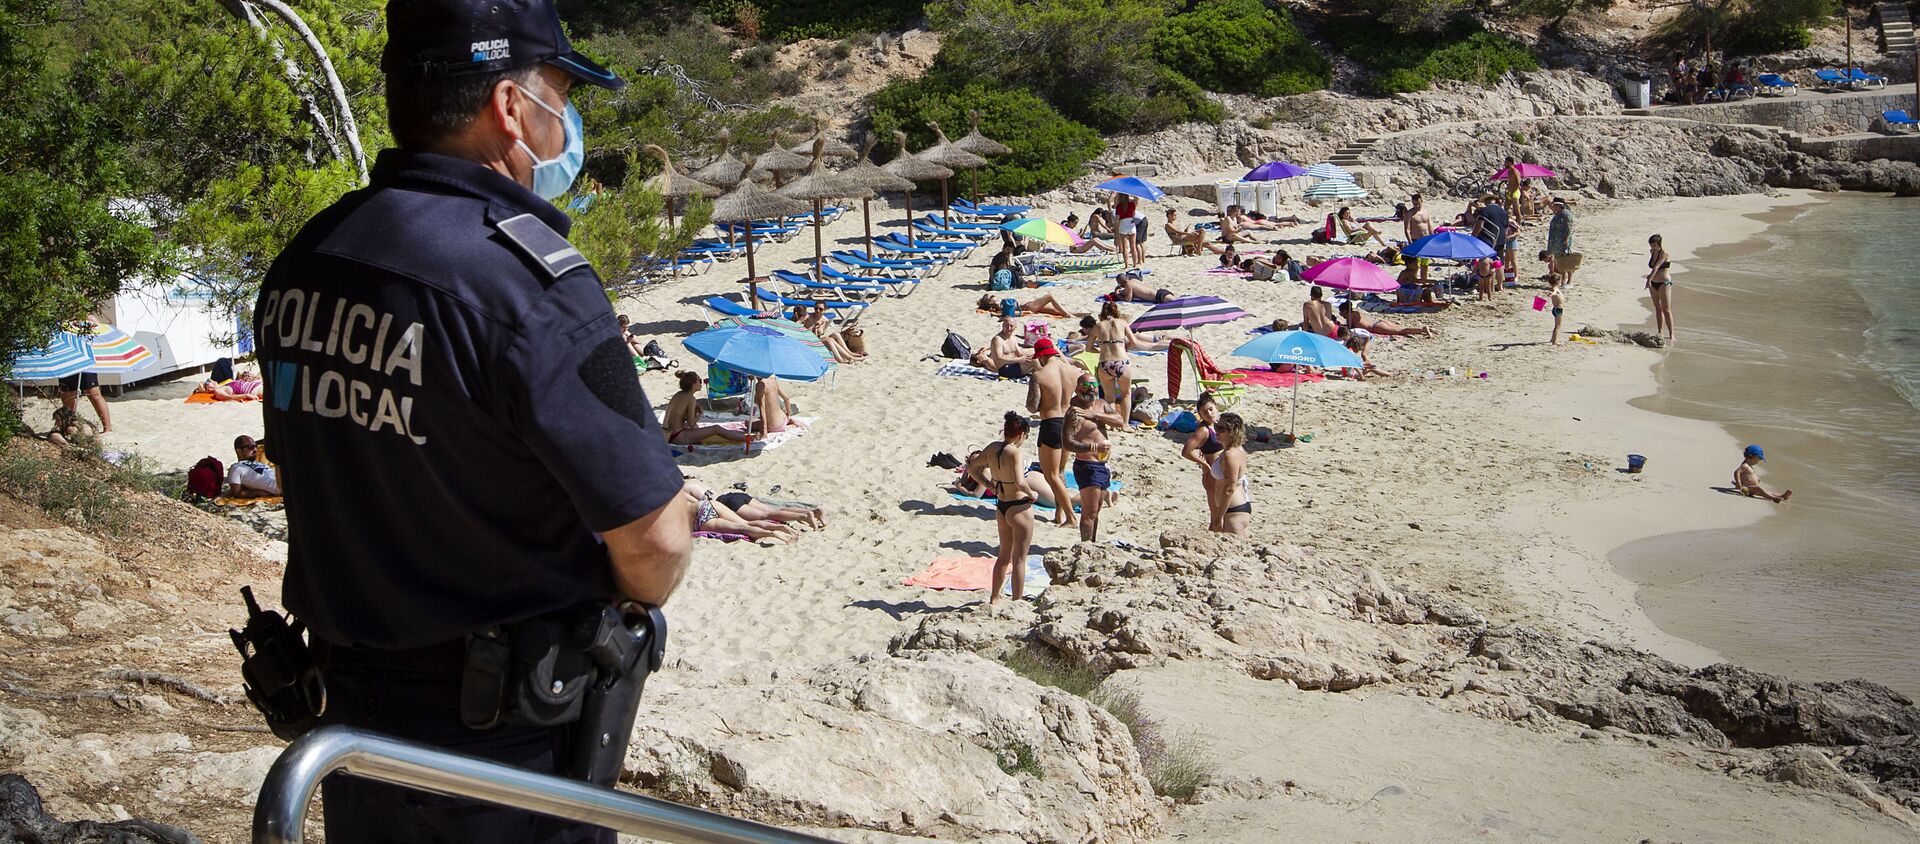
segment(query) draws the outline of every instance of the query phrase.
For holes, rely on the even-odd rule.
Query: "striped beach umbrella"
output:
[[[1228,322],[1249,316],[1248,312],[1222,298],[1210,296],[1195,296],[1176,299],[1156,305],[1133,321],[1132,328],[1136,331],[1161,331]]]
[[[110,325],[94,324],[88,328],[89,339],[95,360],[89,371],[104,373],[122,373],[139,371],[158,363],[158,358],[150,350],[124,331]]]
[[[1000,224],[1000,228],[1019,236],[1058,245],[1077,245],[1080,239],[1077,235],[1059,224],[1050,220],[1035,218],[1023,218]]]
[[[1308,167],[1303,174],[1311,178],[1320,179],[1336,179],[1352,181],[1353,177],[1350,171],[1329,162],[1323,162]]]
[[[17,358],[11,363],[8,380],[25,381],[64,378],[88,370],[95,363],[92,345],[82,336],[68,332],[58,332],[46,346]]]
[[[1322,181],[1307,190],[1303,195],[1308,200],[1343,199],[1356,199],[1367,198],[1370,194],[1352,181],[1331,178]]]

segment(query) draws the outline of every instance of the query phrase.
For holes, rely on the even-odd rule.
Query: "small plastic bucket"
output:
[[[1629,473],[1634,474],[1641,474],[1647,461],[1646,456],[1638,454],[1629,454],[1627,457],[1627,468]]]

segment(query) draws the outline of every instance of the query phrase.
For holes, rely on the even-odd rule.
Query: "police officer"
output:
[[[470,644],[476,635],[625,598],[657,606],[670,596],[689,565],[691,512],[680,494],[681,481],[595,272],[566,239],[570,219],[551,203],[571,186],[583,162],[582,125],[568,94],[580,82],[617,90],[623,80],[571,49],[550,0],[391,0],[383,64],[394,148],[380,153],[367,188],[350,193],[310,221],[270,268],[254,316],[265,385],[265,427],[280,467],[290,531],[283,602],[305,624],[328,695],[320,722],[351,725],[545,772],[566,773],[570,727],[472,726]],[[329,841],[610,841],[612,833],[540,816],[336,775],[323,788]]]

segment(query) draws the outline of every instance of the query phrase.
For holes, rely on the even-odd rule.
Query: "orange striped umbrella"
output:
[[[113,373],[138,371],[158,363],[158,358],[148,348],[120,329],[104,324],[88,324],[82,326],[79,333],[87,337],[93,348],[95,363],[87,371]]]

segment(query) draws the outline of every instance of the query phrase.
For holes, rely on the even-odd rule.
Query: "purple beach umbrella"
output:
[[[1193,327],[1201,325],[1230,322],[1251,315],[1238,306],[1218,297],[1208,296],[1194,296],[1171,300],[1154,306],[1132,322],[1132,328],[1136,331],[1160,331]]]

